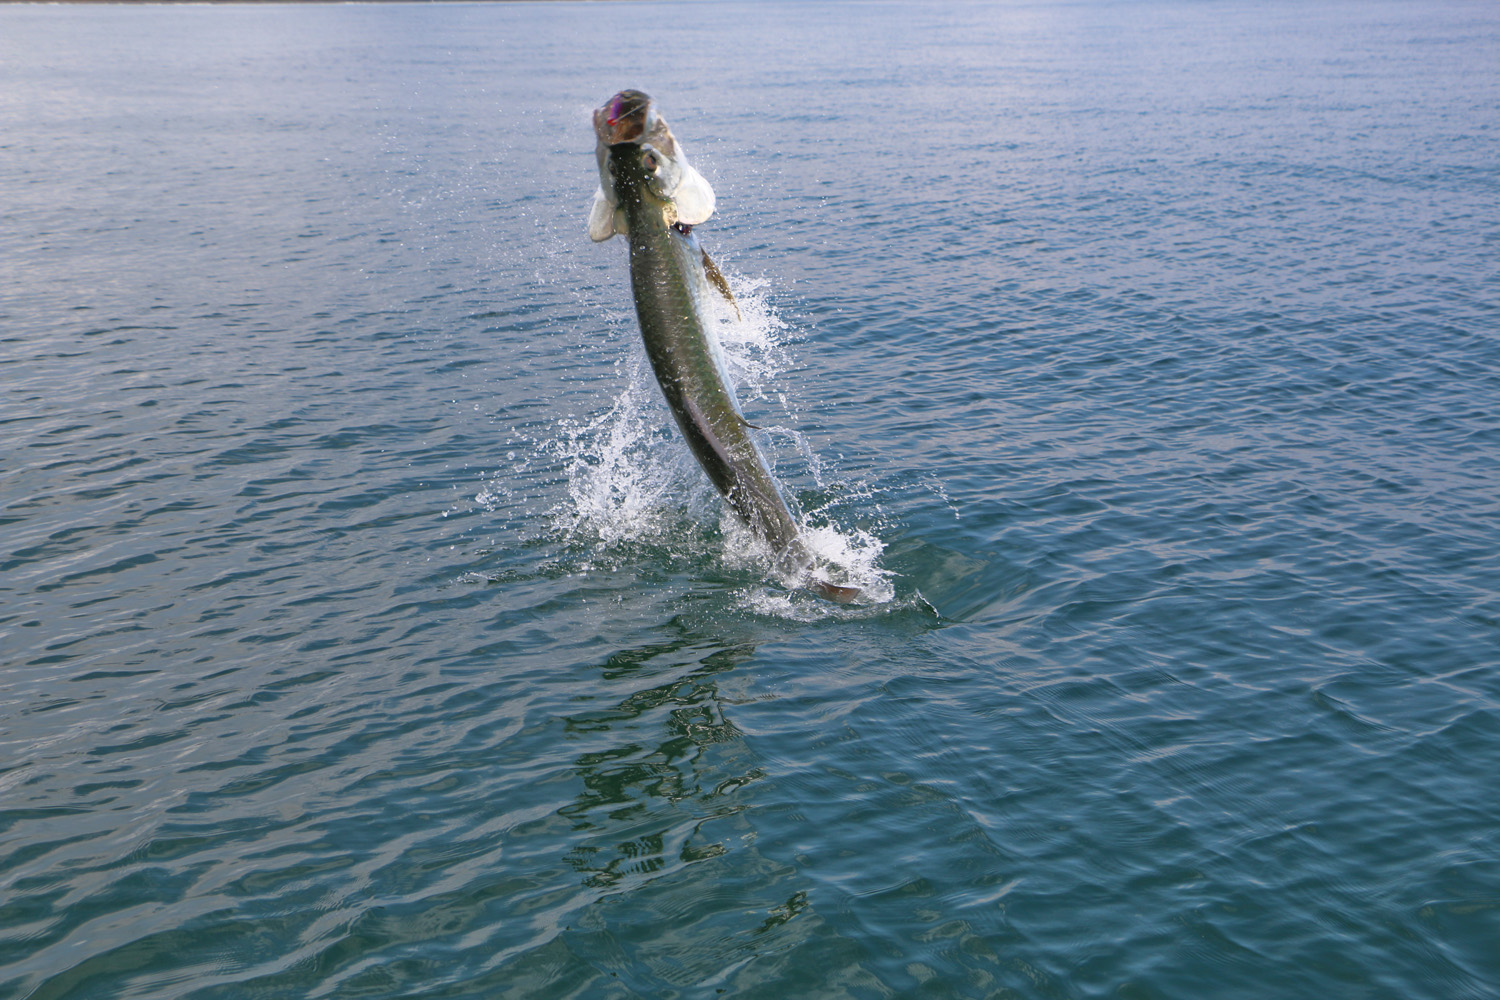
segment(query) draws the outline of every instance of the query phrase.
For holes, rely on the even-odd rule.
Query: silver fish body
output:
[[[814,569],[814,558],[750,434],[751,427],[741,415],[723,372],[709,324],[713,297],[728,289],[687,225],[679,220],[669,184],[672,161],[644,136],[608,145],[606,160],[613,194],[626,222],[632,289],[647,354],[664,396],[692,453],[732,509],[774,553],[777,573],[791,585],[803,587],[839,603],[854,600],[859,590],[830,584]]]

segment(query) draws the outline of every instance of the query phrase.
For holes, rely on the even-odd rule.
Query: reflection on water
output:
[[[717,745],[739,741],[740,733],[726,716],[713,677],[751,658],[755,646],[745,645],[707,653],[687,675],[676,674],[666,683],[630,693],[613,708],[575,714],[565,720],[569,735],[591,734],[590,743],[599,744],[607,733],[623,728],[630,740],[580,755],[575,766],[584,787],[575,802],[559,810],[584,837],[568,855],[569,864],[586,875],[585,884],[600,889],[617,888],[630,877],[662,872],[669,862],[664,856],[670,845],[677,860],[686,865],[725,853],[724,844],[704,840],[703,826],[745,808],[741,804],[720,801],[729,793],[765,774],[758,766],[741,775],[721,776],[724,766],[709,753]],[[687,643],[655,644],[611,656],[600,670],[604,681],[628,681],[660,670],[658,659],[674,660]],[[696,814],[690,824],[673,823],[639,833],[637,825],[663,821],[653,800]],[[652,738],[627,725],[647,714],[662,723],[663,731]],[[630,839],[617,843],[616,830],[630,831]]]
[[[568,714],[560,720],[567,745],[578,749],[570,769],[576,794],[556,810],[572,831],[564,842],[547,829],[549,843],[571,843],[562,860],[589,895],[573,898],[555,941],[606,981],[615,980],[651,996],[666,988],[728,983],[737,969],[754,958],[786,952],[822,926],[812,913],[808,882],[789,864],[771,861],[758,850],[753,788],[774,773],[766,760],[751,750],[730,715],[733,699],[721,693],[719,683],[752,658],[757,646],[751,641],[722,646],[695,635],[682,618],[670,626],[680,635],[674,641],[650,643],[615,653],[597,667],[598,680],[588,700],[608,703]],[[508,971],[520,982],[547,995],[563,986],[549,945],[527,951]]]

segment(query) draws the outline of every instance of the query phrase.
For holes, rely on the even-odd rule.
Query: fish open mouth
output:
[[[638,142],[647,134],[651,100],[649,96],[637,90],[625,90],[616,94],[602,107],[595,112],[594,121],[597,134],[609,145]]]

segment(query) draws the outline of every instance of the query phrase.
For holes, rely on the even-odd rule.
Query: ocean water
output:
[[[3,6],[0,17],[0,998],[86,998],[1494,998],[1500,986],[1500,11],[1487,4],[1141,2],[1056,4],[524,3],[490,5]],[[746,317],[722,331],[747,416],[814,543],[867,591],[846,609],[779,588],[686,453],[643,361],[620,240],[594,246],[583,230],[595,179],[588,111],[627,85],[650,92],[720,196],[717,218],[697,230],[738,291]]]

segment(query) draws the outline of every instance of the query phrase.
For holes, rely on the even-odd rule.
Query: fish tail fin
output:
[[[810,576],[807,581],[803,584],[803,588],[816,595],[837,604],[849,604],[856,600],[862,592],[861,588],[837,585],[825,580]]]

